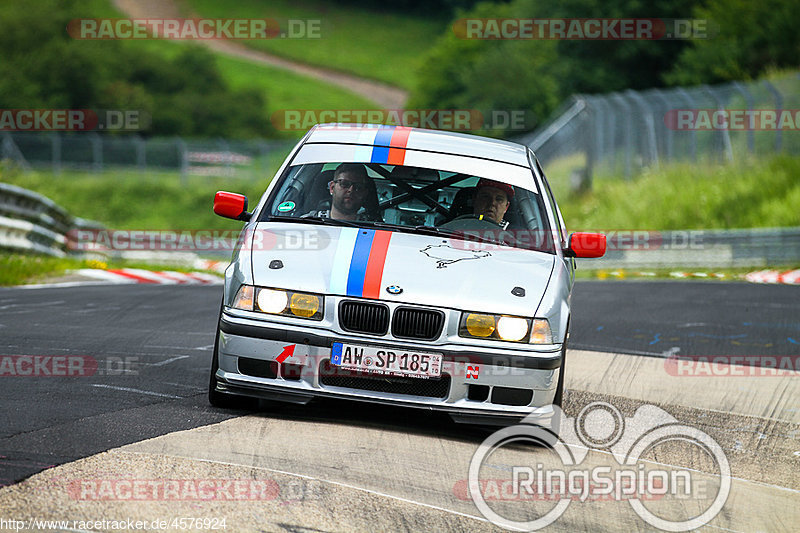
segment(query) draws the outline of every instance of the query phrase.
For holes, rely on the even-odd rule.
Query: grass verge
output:
[[[267,107],[262,111],[268,121],[275,111],[290,109],[377,109],[376,104],[344,89],[305,76],[267,65],[215,53],[216,63],[224,80],[234,89],[251,88],[264,92]],[[128,40],[123,44],[136,50],[146,50],[157,54],[165,58],[174,58],[179,54],[182,46],[200,46],[192,41],[178,42],[154,39],[152,40]],[[114,7],[106,0],[91,0],[84,6],[88,17],[122,18],[123,14]],[[286,138],[296,138],[302,135],[305,131],[292,131],[286,132],[278,130],[275,135]],[[225,13],[218,16],[229,18],[239,15],[227,12],[234,8],[234,4],[220,6]]]
[[[449,21],[388,10],[371,10],[352,5],[340,5],[320,0],[308,0],[301,3],[290,0],[241,0],[237,2],[221,2],[217,0],[188,0],[186,14],[198,14],[204,17],[235,18],[271,18],[279,21],[283,30],[287,19],[302,20],[319,20],[319,38],[282,38],[241,41],[246,46],[306,63],[348,72],[364,77],[378,80],[407,89],[413,89],[417,69],[424,54],[445,30]]]
[[[579,196],[562,194],[557,200],[569,229],[585,229],[608,230],[615,229],[648,230],[720,229],[800,226],[800,156],[779,155],[757,160],[750,159],[732,164],[719,165],[683,163],[648,172],[632,181],[598,177],[593,182],[593,190]]]
[[[592,270],[579,268],[575,270],[576,279],[595,280],[670,280],[715,281],[744,281],[744,276],[751,272],[766,270],[773,270],[784,272],[800,269],[800,264],[786,266],[719,268],[708,269],[698,268],[682,268],[640,269],[636,270],[622,269],[605,269]]]
[[[0,286],[10,286],[35,283],[65,275],[70,271],[86,268],[105,269],[137,268],[154,271],[203,272],[209,272],[204,270],[174,265],[165,265],[154,263],[144,263],[137,261],[114,260],[107,263],[92,259],[81,259],[70,257],[61,258],[4,251],[0,251]]]
[[[214,193],[220,189],[245,194],[254,206],[266,189],[269,179],[257,181],[226,178],[188,177],[184,180],[176,173],[143,174],[135,171],[106,172],[100,174],[66,171],[59,175],[48,172],[35,172],[25,173],[10,171],[0,172],[0,180],[32,190],[44,195],[63,207],[72,215],[98,221],[110,229],[177,230],[233,230],[241,227],[243,223],[221,218],[212,212]]]

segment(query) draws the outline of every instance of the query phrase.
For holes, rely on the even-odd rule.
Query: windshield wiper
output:
[[[268,221],[275,221],[301,223],[312,224],[320,224],[334,226],[357,227],[364,227],[357,221],[353,221],[313,216],[296,217],[281,215],[271,215]]]
[[[479,233],[472,233],[468,231],[446,229],[434,226],[425,225],[407,226],[378,222],[370,223],[375,226],[404,232],[421,234],[425,235],[454,237],[462,240],[494,244],[509,245],[509,243],[483,235]]]

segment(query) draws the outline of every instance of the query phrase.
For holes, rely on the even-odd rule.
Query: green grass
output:
[[[79,259],[68,256],[61,258],[4,251],[0,251],[0,286],[8,286],[35,283],[67,274],[71,271],[86,268],[116,269],[127,268],[136,268],[160,271],[197,272],[203,270],[172,265],[164,265],[121,260],[116,260],[106,263],[92,259]]]
[[[636,229],[649,230],[717,229],[800,226],[800,157],[781,155],[731,164],[675,164],[657,171],[650,171],[633,180],[596,177],[593,183],[593,190],[581,196],[558,194],[557,198],[568,229]]]
[[[619,269],[591,270],[578,268],[575,272],[577,279],[620,280],[649,280],[658,279],[702,281],[744,281],[744,276],[748,273],[763,270],[776,270],[782,272],[798,269],[800,265],[796,264],[786,266],[719,268],[708,269],[694,267],[690,268],[678,268],[643,269],[633,270]],[[686,277],[675,275],[678,273],[689,273]]]
[[[41,256],[9,253],[0,251],[0,286],[16,285],[35,282],[47,277],[60,275],[71,269],[84,268],[85,262],[71,258],[58,258],[47,256]]]
[[[142,174],[132,171],[97,174],[85,172],[65,172],[60,175],[54,175],[50,172],[19,173],[7,171],[0,175],[0,181],[17,185],[40,193],[50,198],[73,215],[101,222],[110,229],[167,229],[182,230],[205,229],[233,230],[241,227],[242,223],[222,218],[213,214],[212,210],[214,193],[220,189],[246,194],[253,207],[265,190],[269,179],[258,181],[221,178],[190,177],[183,182],[178,173]]]
[[[235,89],[254,88],[264,93],[267,107],[263,110],[266,120],[272,120],[273,114],[282,110],[353,109],[379,109],[376,104],[344,89],[304,76],[285,70],[241,59],[216,54],[216,62],[221,74],[230,87]],[[169,58],[176,56],[180,51],[179,47],[193,45],[167,41],[152,40],[146,41],[129,42],[131,46],[139,46]],[[296,138],[303,135],[306,131],[284,131],[276,128],[277,137]]]
[[[265,116],[268,121],[276,111],[291,109],[377,109],[376,104],[344,89],[301,75],[282,69],[215,53],[216,63],[224,79],[233,89],[254,88],[264,92],[266,103]],[[125,40],[125,46],[154,53],[166,58],[175,58],[180,52],[182,47],[199,45],[191,41],[181,42],[162,40]],[[87,16],[120,18],[124,15],[115,9],[108,0],[91,0],[84,5]],[[277,136],[295,138],[305,133],[300,131],[283,132],[278,129]],[[233,14],[221,15],[230,18]]]
[[[385,10],[376,11],[319,0],[294,1],[288,0],[241,0],[237,2],[222,2],[218,0],[187,0],[185,15],[196,14],[205,17],[236,18],[272,18],[283,24],[287,19],[320,20],[320,38],[307,39],[278,38],[274,39],[239,41],[246,46],[302,62],[348,72],[408,89],[414,88],[416,71],[424,54],[447,28],[449,21],[432,19],[428,17]]]

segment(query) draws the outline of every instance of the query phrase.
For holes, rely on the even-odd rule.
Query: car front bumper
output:
[[[316,396],[331,397],[445,411],[456,421],[486,424],[508,424],[531,415],[543,426],[549,426],[553,413],[552,405],[562,361],[561,345],[554,345],[541,351],[501,348],[443,343],[435,344],[369,336],[235,316],[224,311],[219,321],[217,391],[226,393],[299,403],[306,403]],[[396,350],[442,354],[442,377],[438,379],[411,378],[361,374],[354,376],[330,365],[331,350],[334,342],[383,347]]]

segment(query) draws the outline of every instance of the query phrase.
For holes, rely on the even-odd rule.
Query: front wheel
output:
[[[218,326],[217,328],[210,372],[208,394],[209,403],[214,407],[234,409],[240,409],[255,408],[257,405],[257,400],[253,398],[226,393],[221,392],[216,390],[218,382],[216,375],[219,368],[218,352],[220,331]]]
[[[567,347],[567,342],[569,330],[569,324],[564,337],[561,354],[562,358],[561,366],[559,370],[559,376],[553,403],[561,408],[563,403],[564,382],[565,376],[565,366]]]

